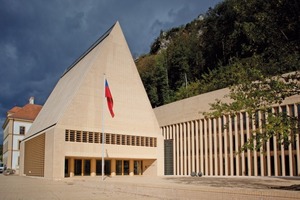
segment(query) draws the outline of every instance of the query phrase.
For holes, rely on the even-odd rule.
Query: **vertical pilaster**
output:
[[[177,139],[176,130],[176,125],[172,125],[172,133],[171,137],[173,140],[173,171],[174,169],[173,174],[176,175],[176,167],[177,169],[176,162],[177,164],[176,159],[177,157],[176,156],[177,150],[177,146],[176,142],[178,138]]]
[[[183,130],[183,124],[181,123],[179,124],[180,128],[180,175],[184,175],[183,172],[183,166],[184,168],[183,163],[183,154],[184,150],[183,143],[183,135],[184,137]]]
[[[281,168],[282,176],[286,176],[285,161],[285,151],[284,153],[285,149],[284,151],[284,146],[282,143],[281,148]],[[281,114],[282,110],[282,109],[279,105],[279,111]]]
[[[242,114],[244,113],[239,113],[240,125],[240,134],[241,138],[240,142],[240,146],[241,148],[244,144],[244,138],[245,140],[244,136],[245,138],[244,133],[244,114],[246,113]],[[241,153],[241,167],[242,167],[241,171],[241,175],[244,176],[245,176],[245,153],[243,150]]]
[[[266,143],[267,159],[267,176],[271,176],[271,157],[270,144],[270,140],[273,138],[269,139],[268,139]],[[266,123],[268,123],[268,115],[266,112],[265,116],[266,120]],[[273,146],[274,148],[274,145]]]
[[[289,175],[292,176],[294,175],[293,170],[293,158],[292,147],[292,143],[290,143],[288,147],[289,163]],[[287,114],[290,116],[291,116],[291,112],[290,109],[291,109],[289,105],[286,105]],[[292,141],[291,135],[289,135],[289,141]]]
[[[93,158],[91,160],[91,167],[90,165],[91,169],[91,174],[89,174],[93,177],[96,176],[96,160],[97,159]]]
[[[277,149],[278,151],[277,142],[277,138],[274,134],[273,139],[273,150],[274,162],[273,164],[274,168],[275,176],[278,176],[279,175],[279,171],[278,166],[279,166],[278,159],[278,153]],[[272,113],[276,112],[275,111],[274,107],[273,109],[272,107]]]
[[[280,176],[278,175],[282,173],[279,173],[279,166],[278,157],[279,157],[278,153],[277,149],[278,151],[277,142],[277,137],[275,136],[273,136],[274,152],[273,150],[274,160],[274,166],[275,176]]]
[[[239,148],[239,137],[238,124],[237,115],[235,115],[234,118],[234,127],[235,143],[235,161],[236,159],[235,165],[236,173],[235,171],[236,176],[239,176],[240,174],[240,155],[238,154]]]
[[[196,153],[196,172],[200,172],[201,171],[200,168],[199,161],[200,163],[199,154],[199,147],[200,149],[199,142],[199,120],[196,120],[195,123],[195,132],[196,140],[195,138],[196,144],[196,149],[195,147]]]
[[[229,124],[228,122],[229,130],[229,142],[230,146],[229,144],[230,150],[230,175],[233,176],[234,174],[234,164],[233,147],[234,149],[233,144],[233,139],[232,124],[233,126],[232,118],[231,116],[227,116],[229,117]]]
[[[134,160],[130,159],[129,162],[129,174],[130,176],[134,176]]]
[[[263,150],[263,144],[260,149],[260,166],[261,176],[265,176],[265,161],[264,157],[265,157],[263,153],[262,154]],[[262,115],[261,111],[258,111],[258,127],[261,133],[262,129]]]
[[[184,172],[183,175],[187,175],[187,127],[186,123],[183,123],[183,146],[184,152],[183,156],[184,154],[183,158],[184,166],[183,164],[184,168]]]
[[[81,176],[84,176],[84,173],[85,169],[84,171],[85,167],[85,164],[84,159],[81,159],[81,164],[82,162],[81,169]]]
[[[204,154],[203,150],[204,144],[203,133],[204,135],[203,130],[204,123],[203,125],[204,120],[199,120],[200,132],[200,170],[203,174],[204,172]]]
[[[209,172],[210,171],[209,173],[212,177],[213,173],[213,151],[212,136],[212,119],[209,118],[208,121],[209,137],[209,148],[208,146],[209,150],[209,170],[210,168]]]
[[[180,152],[181,146],[179,146],[180,142],[179,144],[180,137],[179,126],[179,124],[174,125],[176,126],[176,147],[177,145],[176,152],[176,174],[174,175],[180,175]]]
[[[191,159],[192,163],[191,161],[192,169],[191,168],[192,172],[195,172],[195,121],[191,121]]]
[[[69,163],[70,169],[69,167],[70,173],[70,177],[73,177],[74,175],[74,167],[75,169],[74,164],[75,163],[74,158],[69,158]]]
[[[255,149],[253,153],[254,155],[254,176],[258,176],[258,169],[257,156],[257,152]],[[255,135],[256,128],[255,121],[256,116],[255,114],[253,118],[252,116],[252,126],[253,134],[255,137],[256,133]],[[255,139],[254,141],[254,145],[255,147],[257,143]]]
[[[228,164],[228,146],[229,148],[228,143],[228,128],[225,128],[224,131],[224,149],[225,165],[225,176],[228,176],[229,169]],[[227,123],[227,116],[223,116],[224,125],[228,124]]]
[[[214,117],[213,122],[213,131],[214,139],[213,137],[214,141],[213,139],[214,145],[214,175],[218,175],[218,149],[217,149],[218,147],[217,138],[218,140],[217,135],[217,125],[218,125],[216,120]]]
[[[205,175],[207,176],[209,175],[208,162],[209,162],[208,159],[208,141],[207,126],[207,121],[206,119],[202,120],[204,121],[204,145],[205,159],[204,158],[205,165]]]
[[[187,126],[187,149],[186,147],[187,151],[187,171],[186,175],[190,175],[191,173],[191,122],[186,122]]]
[[[218,124],[219,130],[218,128],[219,140],[219,175],[222,176],[223,176],[223,147],[222,143],[223,139],[223,132],[222,121],[220,117],[218,119]]]
[[[111,176],[116,176],[116,159],[112,159],[111,162]]]
[[[248,176],[252,176],[253,175],[252,171],[253,167],[252,162],[253,164],[252,159],[251,151],[248,148],[247,150],[247,158],[248,172]],[[250,125],[249,127],[250,120],[249,115],[246,111],[245,115],[246,113],[246,128],[247,142],[250,138]]]

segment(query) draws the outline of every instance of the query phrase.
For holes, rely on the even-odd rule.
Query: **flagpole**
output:
[[[102,112],[102,181],[104,181],[104,164],[105,166],[104,157],[104,149],[105,151],[104,144],[105,140],[104,127],[104,115],[105,99],[105,74],[103,74],[103,97]]]

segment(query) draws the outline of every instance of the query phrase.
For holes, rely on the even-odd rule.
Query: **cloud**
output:
[[[161,30],[166,30],[189,22],[200,14],[205,12],[209,6],[216,4],[220,0],[205,0],[201,1],[189,0],[128,0],[124,1],[120,0],[87,0],[83,1],[77,0],[53,0],[49,1],[45,0],[29,0],[25,1],[19,0],[0,0],[0,72],[1,76],[0,91],[0,123],[3,122],[6,116],[6,111],[10,109],[15,105],[22,106],[27,103],[30,96],[35,96],[36,103],[43,104],[54,87],[59,78],[65,70],[70,65],[95,41],[110,27],[118,20],[120,23],[132,54],[136,56],[149,52],[151,44],[160,33]],[[0,135],[0,144],[2,139]]]
[[[4,47],[4,54],[7,58],[15,60],[17,59],[17,48],[12,44],[5,44]]]

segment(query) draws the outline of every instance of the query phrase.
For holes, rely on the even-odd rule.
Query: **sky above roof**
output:
[[[159,35],[161,30],[165,30],[185,24],[191,21],[201,14],[205,14],[210,7],[214,7],[220,0],[119,0],[39,0],[0,0],[0,72],[1,76],[0,83],[0,124],[4,123],[6,116],[6,112],[15,106],[23,107],[31,96],[35,96],[35,103],[43,105],[63,72],[103,34],[117,21],[119,21],[132,54],[135,57],[149,52],[150,46]],[[1,128],[0,133],[0,144],[2,143],[3,133]]]

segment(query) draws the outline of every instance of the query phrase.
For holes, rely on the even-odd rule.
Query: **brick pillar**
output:
[[[129,174],[130,176],[134,176],[134,160],[130,160],[129,163]]]
[[[117,160],[113,159],[111,161],[111,176],[116,176],[116,161]]]
[[[91,160],[91,174],[89,174],[93,177],[96,176],[96,159],[94,158],[92,159]]]
[[[70,177],[73,177],[74,175],[74,158],[69,158],[69,167],[70,165],[69,169]]]

